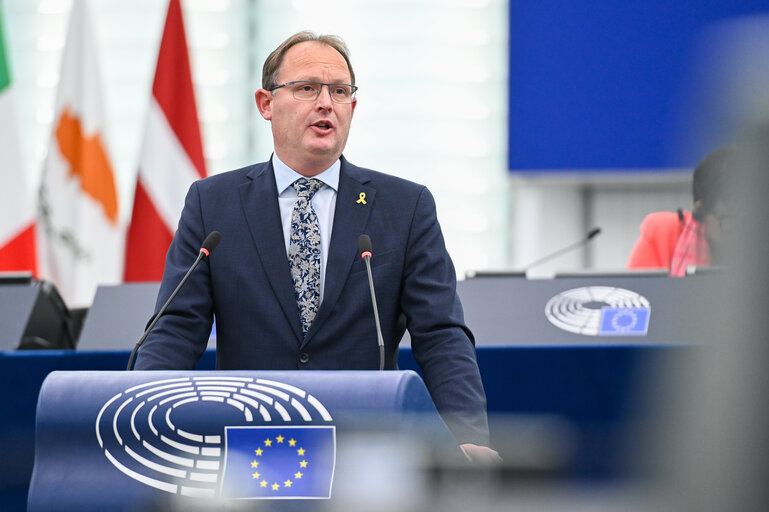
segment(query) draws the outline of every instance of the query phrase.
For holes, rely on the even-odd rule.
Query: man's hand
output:
[[[501,464],[502,459],[498,453],[490,448],[469,443],[460,445],[460,448],[469,461],[477,465],[489,466]]]

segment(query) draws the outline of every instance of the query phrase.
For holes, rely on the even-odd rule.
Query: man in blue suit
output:
[[[262,87],[255,95],[260,114],[271,123],[275,152],[269,161],[200,180],[191,186],[166,263],[157,305],[163,305],[196,257],[207,233],[221,232],[223,242],[195,272],[148,337],[138,354],[136,369],[192,369],[203,354],[215,315],[217,334],[217,369],[379,369],[379,351],[366,269],[358,250],[358,235],[368,233],[375,246],[372,267],[385,350],[385,369],[397,369],[398,345],[406,327],[410,332],[413,352],[435,404],[470,460],[496,460],[499,456],[489,448],[485,396],[478,369],[472,334],[464,323],[462,307],[456,293],[455,270],[444,245],[433,198],[426,187],[351,164],[342,156],[356,104],[355,79],[344,42],[337,37],[301,32],[284,41],[265,61]]]

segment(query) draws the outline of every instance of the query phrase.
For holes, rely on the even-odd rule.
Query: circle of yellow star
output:
[[[252,474],[252,478],[258,481],[261,488],[269,488],[276,492],[280,490],[281,486],[287,488],[291,488],[296,480],[301,480],[304,476],[303,471],[298,471],[293,474],[293,479],[287,479],[281,483],[277,482],[270,484],[268,480],[261,478],[262,474],[255,470]],[[285,441],[290,447],[297,448],[297,440],[293,438],[287,439],[283,435],[278,435],[273,438],[268,438],[264,439],[264,447],[272,447],[274,442],[282,445]],[[296,450],[299,457],[306,457],[307,450],[300,446]],[[265,454],[265,450],[261,446],[253,451],[258,458]],[[308,467],[309,463],[306,459],[299,460],[299,467],[304,469]],[[261,463],[256,460],[251,460],[251,467],[255,469],[259,467]]]

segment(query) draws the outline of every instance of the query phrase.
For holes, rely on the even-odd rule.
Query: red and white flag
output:
[[[9,60],[4,41],[4,23],[0,4],[0,189],[2,193],[0,201],[0,271],[36,271],[35,238],[35,212],[26,185],[25,173],[23,168],[15,116]]]
[[[72,8],[61,70],[52,135],[39,193],[38,244],[41,276],[54,282],[70,307],[90,306],[98,284],[119,284],[123,252],[123,236],[119,223],[118,196],[115,175],[108,153],[105,134],[105,111],[97,52],[85,0],[75,0]]]
[[[144,137],[131,221],[127,236],[124,281],[159,281],[162,277],[166,252],[172,240],[188,188],[195,181],[206,176],[205,165],[180,0],[170,0],[163,34],[161,42]]]

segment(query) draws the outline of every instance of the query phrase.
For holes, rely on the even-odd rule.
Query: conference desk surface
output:
[[[720,276],[696,276],[680,279],[657,275],[625,273],[613,276],[590,275],[544,279],[529,279],[522,277],[481,277],[458,282],[457,290],[464,308],[466,322],[474,334],[477,346],[496,345],[514,346],[533,345],[568,346],[699,343],[706,334],[697,318],[709,297],[718,296],[712,292],[718,289]]]

